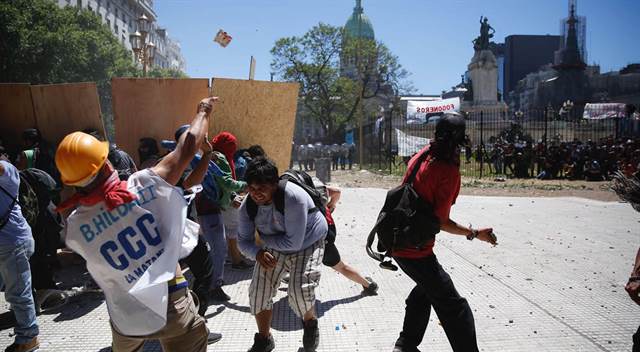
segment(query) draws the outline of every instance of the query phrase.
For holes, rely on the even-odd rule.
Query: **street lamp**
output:
[[[516,121],[521,121],[522,118],[524,114],[521,110],[519,110],[514,113],[514,114],[516,118]]]
[[[141,63],[143,68],[143,76],[147,76],[147,69],[153,62],[155,56],[156,46],[151,40],[150,31],[151,33],[151,20],[143,13],[137,20],[137,31],[129,36],[129,37],[136,61]]]
[[[573,107],[574,107],[574,103],[570,100],[566,100],[568,101],[563,102],[562,108],[560,109],[560,113],[565,115],[567,120],[569,120],[569,114]]]

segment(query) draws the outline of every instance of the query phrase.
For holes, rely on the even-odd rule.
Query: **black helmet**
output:
[[[436,142],[444,143],[453,146],[459,146],[464,144],[465,138],[465,120],[459,113],[445,113],[436,124],[435,136]]]
[[[175,130],[174,137],[176,142],[179,141],[180,138],[183,133],[187,131],[190,127],[190,125],[188,124],[180,126],[176,131]]]

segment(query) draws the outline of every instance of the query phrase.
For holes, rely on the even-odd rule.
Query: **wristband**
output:
[[[628,283],[629,282],[633,282],[640,281],[640,276],[633,276],[629,277]]]
[[[208,114],[212,111],[212,105],[208,103],[201,102],[198,106],[198,110],[199,112],[202,111]]]
[[[478,235],[478,230],[473,229],[471,223],[469,227],[472,233],[466,236],[467,240],[471,241],[477,237]]]

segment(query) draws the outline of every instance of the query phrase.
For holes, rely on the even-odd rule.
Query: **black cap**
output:
[[[188,124],[180,126],[176,131],[175,130],[174,137],[176,142],[179,141],[180,138],[183,133],[187,131],[190,127],[190,125]]]

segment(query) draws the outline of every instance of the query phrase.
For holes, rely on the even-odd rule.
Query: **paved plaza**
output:
[[[518,198],[461,196],[452,211],[452,218],[464,224],[472,223],[475,227],[494,226],[500,245],[494,248],[478,241],[469,242],[463,236],[439,235],[435,250],[442,265],[450,274],[460,293],[468,299],[474,313],[479,343],[482,351],[630,351],[632,335],[640,324],[640,308],[629,299],[624,289],[640,240],[640,216],[628,204],[600,202],[575,198]],[[414,285],[404,273],[381,270],[364,252],[365,240],[385,196],[384,189],[343,189],[343,197],[335,215],[338,226],[337,242],[344,260],[380,284],[379,296],[361,296],[361,288],[326,267],[317,293],[321,340],[319,351],[390,351],[402,324],[405,298]],[[63,310],[39,316],[42,346],[40,351],[108,351],[111,339],[105,303],[98,293],[77,296]],[[209,329],[224,334],[223,340],[209,347],[209,351],[245,351],[250,347],[256,328],[253,317],[249,314],[248,291],[250,272],[233,271],[228,266],[225,291],[233,298],[229,303],[212,305],[207,313]],[[277,351],[299,351],[302,345],[302,325],[288,306],[284,284],[275,300],[273,330]],[[420,349],[424,351],[452,351],[436,315],[432,313],[430,324]],[[10,344],[12,329],[0,331],[0,348]],[[158,343],[148,343],[144,351],[160,351]],[[2,295],[0,313],[6,312],[7,305]]]

